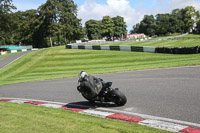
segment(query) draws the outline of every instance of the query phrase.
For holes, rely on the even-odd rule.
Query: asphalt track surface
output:
[[[27,51],[29,52],[23,52],[12,55],[5,58],[0,59],[0,69],[1,69],[11,63],[23,56],[28,53],[32,51]]]
[[[88,103],[78,92],[76,88],[78,77],[74,77],[41,81],[22,83],[17,84],[5,85],[0,86],[0,97],[22,98],[29,99],[45,100],[50,101],[69,103],[83,105],[88,105],[98,109],[99,108],[109,109],[112,110],[129,113],[136,113],[177,120],[189,122],[199,124],[200,122],[200,66],[193,66],[189,67],[185,67],[169,68],[137,71],[123,72],[102,74],[94,75],[108,81],[112,81],[114,89],[116,87],[120,89],[126,96],[128,100],[126,106],[118,107],[113,104],[103,104],[99,103],[93,104]]]

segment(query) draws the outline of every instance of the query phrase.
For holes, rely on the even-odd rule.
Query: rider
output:
[[[91,101],[94,101],[98,99],[97,95],[101,92],[103,86],[102,84],[102,80],[91,75],[88,75],[85,71],[81,71],[79,74],[78,87],[77,86],[78,91],[83,92],[86,97]]]

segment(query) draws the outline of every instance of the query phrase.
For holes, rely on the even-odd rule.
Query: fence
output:
[[[30,48],[28,49],[21,49],[7,50],[0,50],[0,55],[5,55],[6,54],[19,52],[32,51],[38,50],[38,48]]]

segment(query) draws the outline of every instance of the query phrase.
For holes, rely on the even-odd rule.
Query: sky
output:
[[[86,21],[91,20],[89,19],[100,20],[105,16],[109,16],[113,17],[120,16],[124,17],[126,23],[128,27],[127,26],[128,31],[130,31],[134,25],[138,23],[143,19],[144,15],[155,15],[159,13],[169,13],[174,9],[180,8],[178,9],[184,8],[187,6],[191,6],[195,7],[195,9],[200,11],[200,0],[74,0],[74,1],[78,8],[78,18],[83,20],[82,21],[82,25],[84,26]],[[38,7],[46,2],[46,0],[13,0],[13,4],[17,7],[17,10],[24,11],[30,9],[37,9]]]

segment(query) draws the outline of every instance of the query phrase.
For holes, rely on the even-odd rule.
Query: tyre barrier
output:
[[[80,49],[97,50],[102,50],[119,51],[125,51],[142,52],[159,53],[177,54],[195,54],[200,53],[200,46],[190,47],[175,47],[171,48],[165,47],[148,47],[142,46],[144,47],[138,46],[112,46],[106,45],[108,46],[104,45],[79,45],[67,44],[66,47],[66,49]]]
[[[163,48],[159,47],[155,49],[155,53],[162,53],[177,54],[195,54],[200,53],[200,47],[198,46],[194,46],[196,47],[175,47],[171,48],[161,47]]]
[[[156,51],[155,50],[155,48],[151,47],[149,47],[145,49],[143,47],[135,46],[113,46],[97,45],[93,46],[95,45],[71,45],[67,44],[66,47],[66,49],[81,49],[96,50],[103,50],[118,51],[128,51],[143,52],[149,52],[147,51],[152,52]]]

